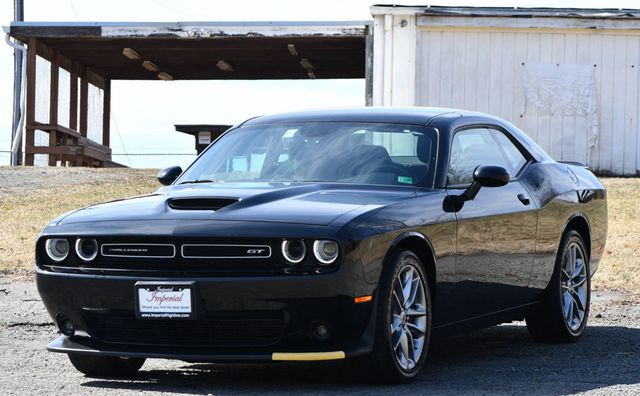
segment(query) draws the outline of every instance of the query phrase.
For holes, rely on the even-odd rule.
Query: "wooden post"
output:
[[[70,69],[70,103],[69,128],[73,130],[78,131],[78,84],[79,70],[79,66],[77,62],[73,62]]]
[[[30,38],[28,43],[27,64],[27,82],[26,105],[26,130],[25,143],[26,147],[25,152],[25,165],[30,166],[34,166],[34,156],[33,152],[30,152],[30,147],[34,146],[35,139],[34,135],[35,111],[36,85],[36,67],[37,47],[38,43],[35,38]]]
[[[59,89],[59,60],[57,51],[55,51],[50,62],[51,66],[50,73],[50,98],[49,121],[49,125],[58,125],[58,105],[59,97],[58,93]],[[55,129],[52,129],[48,131],[49,133],[49,147],[53,147],[57,146],[57,133]],[[48,162],[49,166],[55,166],[57,162],[54,154],[49,154]]]
[[[103,100],[103,125],[102,145],[109,147],[110,145],[110,115],[111,93],[111,80],[106,78],[103,93],[104,93]]]
[[[86,67],[82,66],[80,74],[80,119],[79,132],[83,137],[87,137],[88,117],[88,88],[87,71]]]

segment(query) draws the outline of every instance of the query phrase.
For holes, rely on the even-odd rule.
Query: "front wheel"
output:
[[[96,356],[76,354],[69,354],[68,357],[75,368],[79,371],[88,376],[103,377],[124,377],[131,376],[137,373],[146,360],[142,358],[128,358],[114,357]]]
[[[528,329],[534,339],[547,342],[569,342],[577,340],[583,333],[587,322],[590,304],[590,285],[589,256],[584,242],[579,233],[570,229],[563,237],[556,261],[555,271],[546,292],[545,300],[525,317]]]
[[[428,281],[420,260],[413,252],[407,250],[397,252],[392,261],[385,266],[379,287],[377,306],[376,333],[373,352],[371,357],[375,368],[376,379],[385,383],[398,383],[407,382],[413,378],[420,372],[425,360],[429,344],[431,325],[431,298]]]

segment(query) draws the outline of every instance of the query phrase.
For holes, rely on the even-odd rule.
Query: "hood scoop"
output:
[[[176,198],[168,200],[168,206],[175,210],[207,210],[216,211],[220,209],[233,204],[240,200],[237,198]]]

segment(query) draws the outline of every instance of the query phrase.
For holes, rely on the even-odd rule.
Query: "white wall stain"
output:
[[[558,115],[587,117],[589,129],[588,144],[589,148],[595,147],[599,132],[597,108],[597,99],[595,90],[594,67],[590,64],[526,64],[523,68],[523,79],[525,98],[525,115],[546,115],[551,116]],[[590,149],[587,154],[590,163]]]

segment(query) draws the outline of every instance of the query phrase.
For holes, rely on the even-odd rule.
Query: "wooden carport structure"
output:
[[[9,35],[27,45],[27,70],[25,148],[25,165],[33,165],[35,156],[46,155],[48,165],[95,166],[118,166],[111,161],[110,124],[111,80],[120,80],[305,79],[367,78],[367,103],[371,104],[371,89],[372,39],[370,22],[256,22],[166,23],[83,23],[13,22],[9,29]],[[37,71],[39,57],[48,62],[48,117],[38,118],[36,110],[45,100],[37,94]],[[35,145],[36,132],[48,134],[48,145]],[[101,103],[89,103],[89,90],[100,93]],[[69,85],[61,90],[60,73],[68,74]],[[99,118],[95,118],[96,106],[101,113]],[[95,133],[92,140],[88,133],[90,129]]]
[[[175,125],[176,132],[181,132],[195,137],[195,148],[198,155],[203,152],[205,148],[223,134],[227,130],[232,127],[232,125],[218,124],[179,124],[181,125]]]

